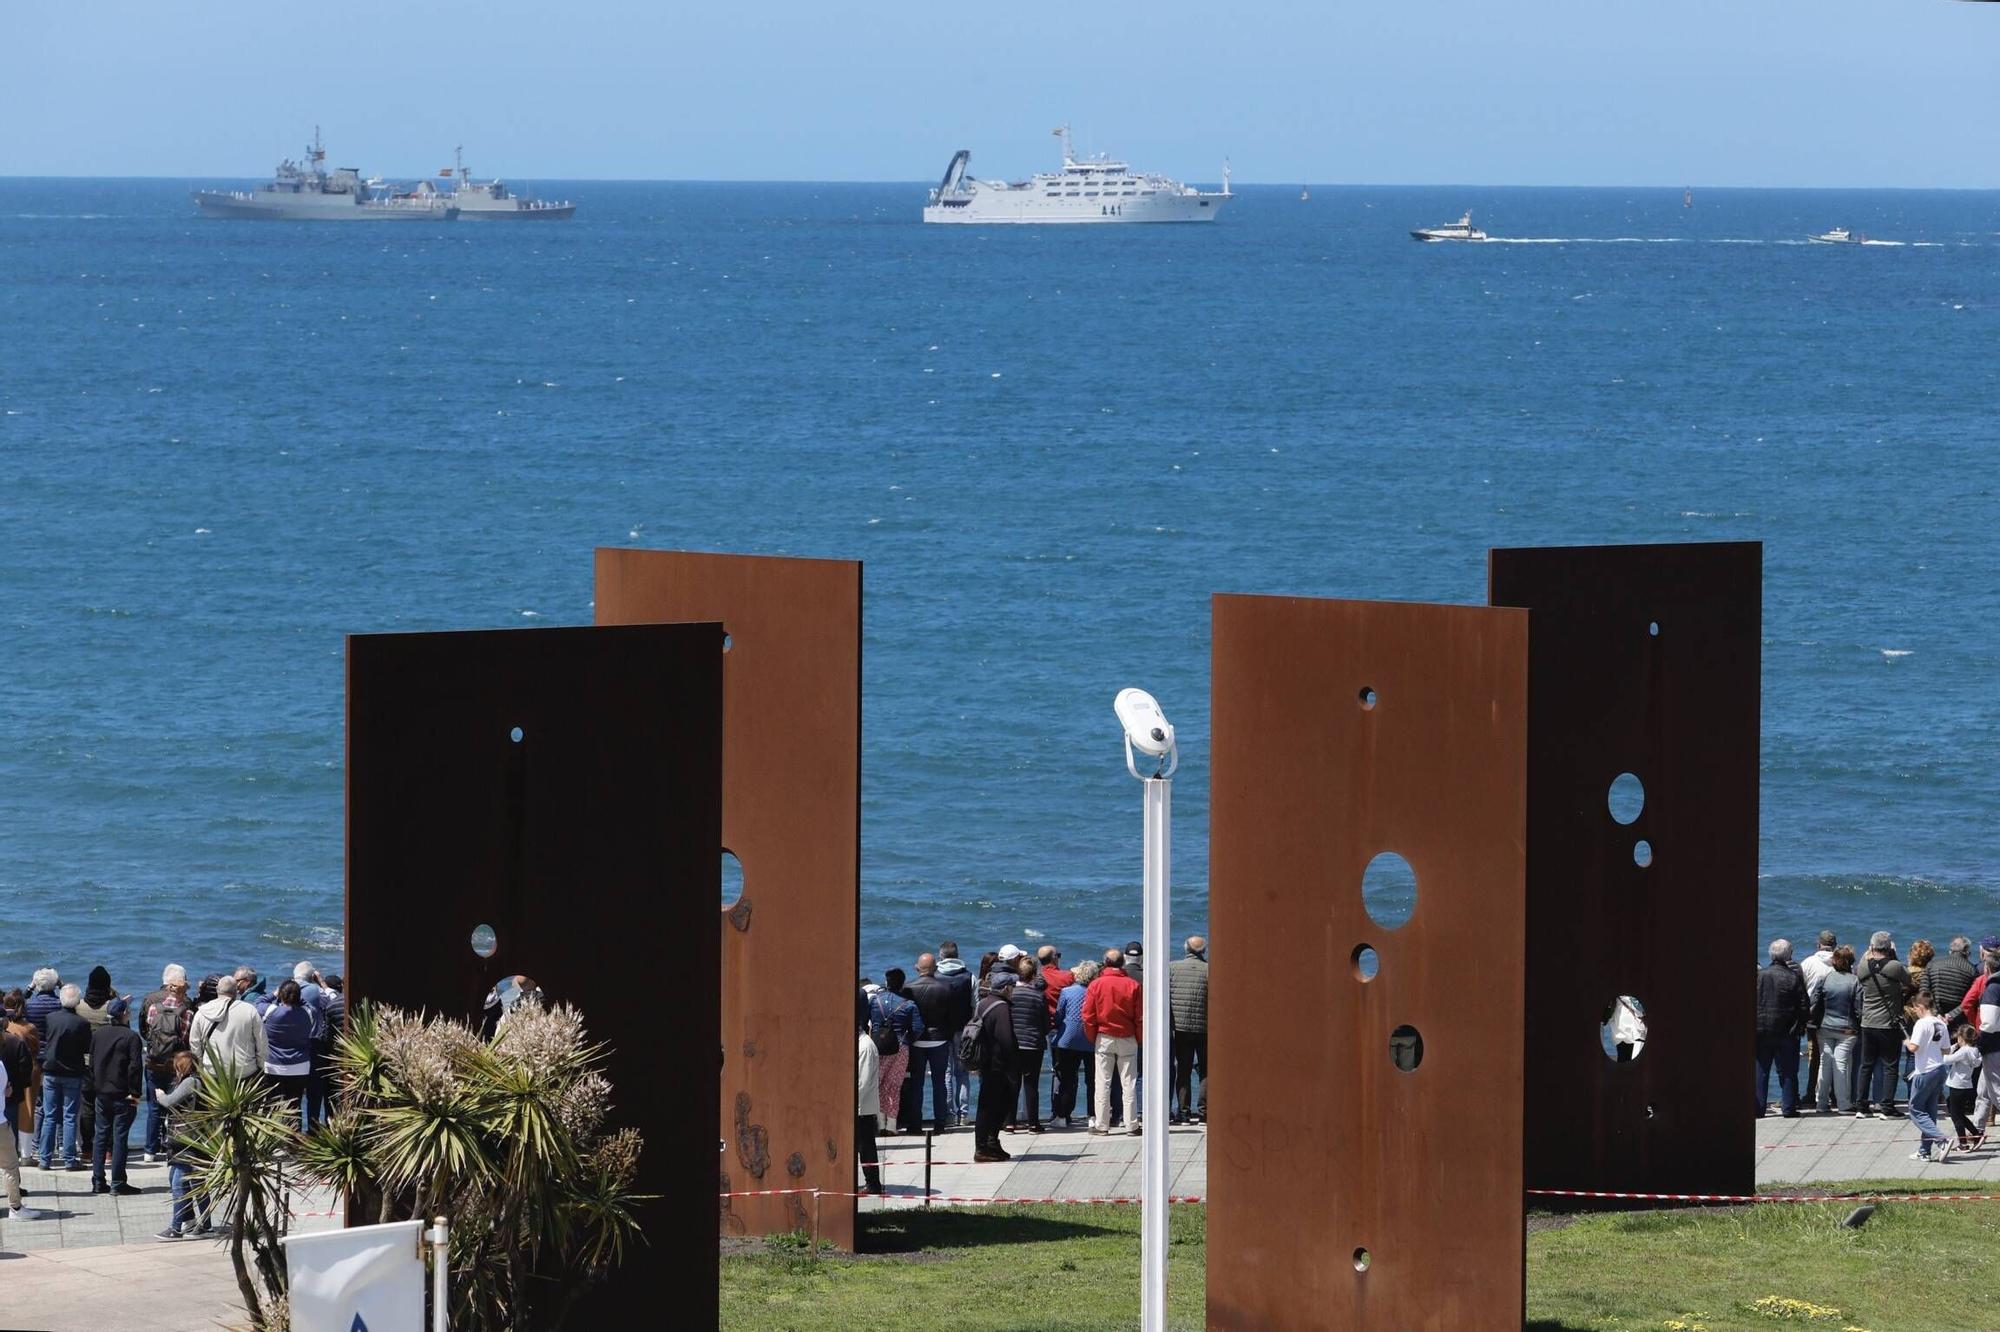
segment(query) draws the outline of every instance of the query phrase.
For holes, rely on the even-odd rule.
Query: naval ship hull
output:
[[[283,221],[354,221],[443,222],[455,220],[461,213],[454,207],[356,201],[353,195],[271,192],[267,198],[260,192],[195,191],[193,198],[204,217]]]
[[[462,201],[457,204],[458,215],[461,220],[494,220],[511,221],[562,220],[572,218],[576,210],[574,204],[522,205],[524,201],[509,199],[500,203],[483,205],[472,201]]]

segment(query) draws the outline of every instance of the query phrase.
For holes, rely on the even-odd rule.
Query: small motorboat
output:
[[[1472,213],[1468,210],[1457,223],[1443,226],[1413,230],[1409,233],[1414,240],[1427,242],[1440,241],[1485,241],[1488,235],[1472,226]]]
[[[1310,197],[1309,188],[1302,186],[1299,197],[1300,201],[1309,201]]]
[[[1835,228],[1809,237],[1810,242],[1818,244],[1849,244],[1856,245],[1869,243],[1865,233],[1854,233],[1845,228]]]

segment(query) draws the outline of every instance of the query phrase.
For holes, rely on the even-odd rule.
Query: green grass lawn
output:
[[[1768,1205],[1739,1209],[1581,1215],[1528,1236],[1528,1327],[1539,1332],[1718,1332],[1793,1327],[1832,1332],[1908,1332],[1912,1329],[2000,1330],[2000,1204],[1891,1204],[1882,1205],[1862,1230],[1839,1227],[1851,1205]],[[802,1239],[729,1255],[722,1259],[721,1300],[724,1332],[825,1332],[830,1329],[906,1328],[941,1319],[995,1332],[1052,1332],[1137,1328],[1138,1208],[1061,1205],[870,1214],[860,1221],[861,1254],[810,1257]],[[1205,1208],[1171,1208],[1170,1326],[1177,1332],[1202,1329],[1205,1292]],[[1926,1191],[1898,1181],[1870,1182],[1882,1192]],[[1774,1298],[1812,1306],[1782,1305],[1761,1313],[1756,1302]]]

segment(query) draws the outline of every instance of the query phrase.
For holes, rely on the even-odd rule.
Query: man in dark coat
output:
[[[1016,1042],[1009,999],[1018,976],[998,966],[990,973],[991,993],[979,1001],[976,1012],[986,1062],[979,1070],[980,1082],[975,1123],[975,1161],[980,1163],[1006,1161],[1012,1156],[1000,1146],[999,1133],[1014,1106],[1019,1086],[1014,1071],[1016,1064]]]
[[[1169,988],[1172,1035],[1173,1101],[1171,1121],[1177,1123],[1201,1123],[1205,1118],[1207,1083],[1208,964],[1205,937],[1195,935],[1185,940],[1186,955],[1169,967]],[[1198,1073],[1200,1080],[1199,1100],[1194,1095],[1194,1079]]]
[[[1769,965],[1757,972],[1756,1043],[1756,1116],[1763,1117],[1767,1110],[1766,1098],[1772,1067],[1777,1066],[1782,1116],[1798,1117],[1799,1038],[1808,1017],[1805,979],[1791,961],[1792,951],[1789,940],[1777,939],[1768,946]]]
[[[38,1136],[41,1161],[45,1169],[57,1169],[56,1159],[59,1152],[68,1171],[82,1170],[77,1141],[79,1111],[93,1026],[76,1013],[82,994],[75,984],[65,984],[58,993],[60,1006],[46,1017],[41,1054],[43,1070],[42,1120]]]
[[[128,1001],[113,997],[106,1006],[107,1022],[92,1031],[90,1041],[90,1068],[97,1104],[91,1160],[93,1193],[137,1194],[142,1191],[127,1182],[126,1164],[130,1134],[144,1083],[144,1047],[137,1032],[130,1026]],[[110,1184],[105,1175],[107,1154],[110,1159]]]

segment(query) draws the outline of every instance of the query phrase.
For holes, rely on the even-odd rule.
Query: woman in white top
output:
[[[869,1031],[870,1008],[866,992],[857,991],[857,1112],[855,1122],[855,1147],[864,1176],[864,1192],[879,1195],[883,1192],[879,1168],[875,1133],[880,1094],[879,1089],[880,1056]]]
[[[1946,1035],[1945,1023],[1932,1013],[1930,997],[1920,992],[1911,1002],[1918,1015],[1904,1046],[1914,1057],[1908,1108],[1910,1122],[1920,1131],[1919,1146],[1909,1159],[1925,1162],[1941,1162],[1948,1158],[1952,1143],[1940,1130],[1935,1117],[1945,1078],[1944,1054]]]

